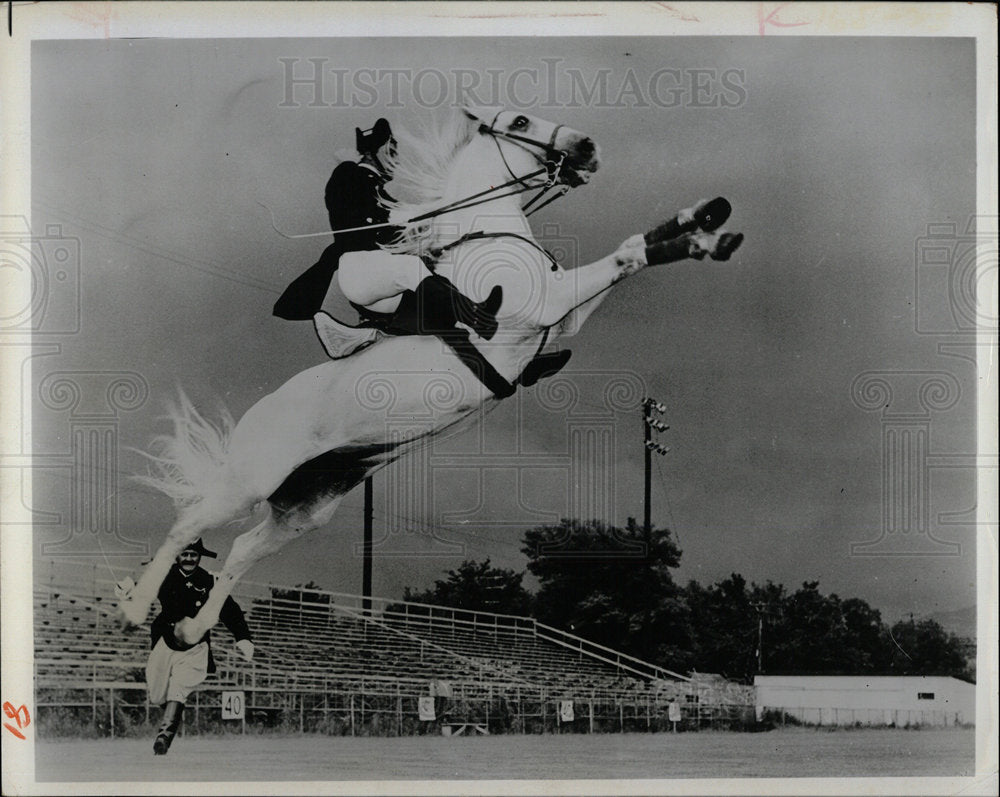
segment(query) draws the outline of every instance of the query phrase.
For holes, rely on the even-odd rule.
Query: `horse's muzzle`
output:
[[[560,183],[574,187],[589,181],[589,176],[599,168],[600,162],[598,146],[594,140],[585,134],[567,127],[562,127],[557,130],[556,138],[552,143],[552,149],[564,155],[559,172]]]
[[[573,187],[588,182],[592,173],[596,172],[600,165],[600,158],[598,148],[595,142],[588,137],[582,137],[573,143],[572,147],[568,150],[563,150],[567,153],[560,172],[561,181]]]

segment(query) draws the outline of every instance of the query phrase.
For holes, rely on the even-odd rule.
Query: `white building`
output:
[[[754,680],[756,713],[759,720],[767,711],[779,712],[807,724],[826,725],[893,725],[897,726],[975,724],[975,685],[951,677],[929,676],[783,676],[757,675]]]

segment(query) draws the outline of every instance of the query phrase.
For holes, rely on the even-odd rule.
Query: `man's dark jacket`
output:
[[[186,617],[194,617],[199,612],[215,582],[214,576],[199,566],[186,576],[175,563],[161,585],[158,595],[161,611],[151,624],[151,646],[155,646],[161,637],[172,650],[186,650],[193,646],[180,643],[174,635],[174,624]],[[252,638],[242,610],[232,597],[228,596],[220,612],[220,619],[237,641]],[[209,645],[209,657],[208,672],[215,672],[215,665],[211,650],[210,629],[199,641],[207,641]]]

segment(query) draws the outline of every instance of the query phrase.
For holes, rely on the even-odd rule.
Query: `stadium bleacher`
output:
[[[586,641],[536,624],[534,620],[377,599],[366,602],[359,596],[290,587],[244,584],[236,596],[245,610],[259,653],[250,665],[235,656],[230,637],[220,625],[213,634],[213,648],[219,669],[209,682],[216,686],[244,684],[293,686],[300,689],[326,690],[334,682],[391,681],[399,694],[427,694],[427,683],[438,681],[452,684],[545,687],[566,696],[658,690],[676,674],[633,660],[616,662],[614,651],[588,650]],[[148,625],[126,634],[116,619],[112,580],[67,574],[68,563],[61,563],[58,577],[52,564],[49,579],[38,579],[34,596],[35,666],[38,685],[62,686],[68,681],[142,682],[148,647]]]
[[[211,730],[220,721],[223,695],[232,690],[246,694],[246,720],[256,727],[349,734],[576,731],[668,730],[667,705],[675,699],[694,726],[732,723],[753,714],[752,688],[700,682],[523,617],[353,595],[308,588],[241,582],[234,596],[246,614],[257,650],[251,663],[238,656],[231,637],[220,624],[213,632],[213,651],[218,669],[193,694],[192,725]],[[35,683],[40,732],[55,734],[79,732],[114,734],[156,718],[144,688],[150,624],[159,608],[154,604],[143,626],[124,632],[118,616],[112,567],[106,562],[36,561],[33,613]],[[422,707],[433,697],[435,718],[425,722]]]

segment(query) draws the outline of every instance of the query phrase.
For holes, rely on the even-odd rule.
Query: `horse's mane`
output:
[[[460,111],[456,110],[433,121],[423,123],[418,134],[401,129],[397,136],[397,154],[388,159],[387,168],[393,176],[384,189],[393,199],[385,202],[393,221],[401,222],[443,206],[450,168],[456,156],[474,137],[478,129],[476,124]],[[405,228],[393,242],[382,247],[386,250],[398,254],[420,254],[439,244],[441,232],[432,218],[424,222]]]

